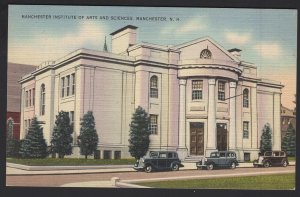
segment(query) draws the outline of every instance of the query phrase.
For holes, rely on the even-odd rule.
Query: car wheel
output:
[[[265,162],[263,166],[266,168],[270,167],[270,163],[268,162],[269,161]]]
[[[285,167],[288,165],[287,161],[285,159],[282,163],[282,166]]]
[[[174,171],[178,171],[179,169],[179,165],[178,164],[174,164],[173,166],[172,164],[172,170]]]
[[[150,165],[146,166],[145,171],[145,172],[149,173],[152,172],[152,167],[153,166]]]
[[[206,168],[208,169],[206,170],[213,170],[214,166],[212,163],[210,164],[208,164]]]
[[[236,167],[236,163],[234,162],[233,161],[230,167],[231,169],[235,169]]]

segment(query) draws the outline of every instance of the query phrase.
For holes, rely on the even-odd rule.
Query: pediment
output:
[[[214,59],[228,61],[234,61],[238,63],[240,62],[240,60],[229,52],[223,47],[209,37],[203,37],[205,38],[201,38],[188,42],[178,45],[172,47],[172,49],[181,51],[180,52],[180,58],[181,60],[194,59],[200,58],[200,53],[202,57],[203,58],[210,58],[206,56],[208,55],[207,54],[211,53],[211,59]]]

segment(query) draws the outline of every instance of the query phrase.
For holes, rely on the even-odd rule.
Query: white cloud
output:
[[[9,45],[8,52],[8,61],[12,62],[28,64],[33,64],[37,65],[45,61],[51,60],[55,60],[77,49],[82,48],[87,48],[87,47],[99,50],[102,50],[104,40],[105,32],[102,24],[100,28],[96,23],[90,22],[85,22],[80,25],[79,30],[74,32],[60,35],[52,35],[46,32],[38,32],[34,35],[32,40],[30,40],[30,45],[22,43],[16,41],[18,40],[13,40],[11,45]],[[28,40],[24,40],[25,43],[28,43]]]
[[[233,44],[246,44],[251,38],[251,34],[249,33],[244,33],[244,34],[232,32],[225,32],[225,36],[228,41]]]
[[[182,27],[177,29],[176,33],[182,34],[185,33],[189,33],[203,30],[207,28],[207,26],[205,22],[202,22],[205,20],[201,20],[204,18],[202,17],[200,18],[194,18],[189,21],[186,22]]]
[[[277,59],[281,57],[282,51],[281,46],[279,44],[275,43],[261,43],[256,45],[255,44],[254,48],[257,52],[258,53],[264,58],[269,59]]]
[[[163,34],[171,34],[169,33],[176,34],[195,33],[199,31],[201,31],[207,29],[207,22],[205,22],[204,18],[207,18],[203,16],[196,16],[189,20],[185,21],[183,26],[179,26],[178,24],[174,25],[170,25],[166,26],[162,29],[160,33]]]

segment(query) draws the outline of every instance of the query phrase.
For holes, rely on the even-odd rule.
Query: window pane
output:
[[[159,116],[155,115],[150,115],[150,127],[149,125],[150,128],[149,129],[151,134],[157,134],[157,117]]]
[[[64,92],[65,82],[65,78],[63,78],[65,77],[61,78],[61,97],[64,97]]]
[[[249,122],[243,122],[243,138],[246,138],[246,140],[249,136]]]
[[[150,80],[150,97],[153,98],[158,98],[158,84],[157,80],[158,82],[157,76],[152,76]]]
[[[221,81],[219,81],[218,84],[218,100],[220,100],[224,101],[225,99],[225,82]]]
[[[201,80],[193,80],[192,83],[192,100],[197,100],[202,99],[202,93],[203,85],[203,81]]]

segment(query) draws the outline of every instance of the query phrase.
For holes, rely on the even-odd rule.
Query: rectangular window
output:
[[[28,91],[26,91],[25,96],[25,107],[28,107]]]
[[[27,124],[27,120],[24,120],[24,125],[25,135],[25,137],[28,131],[28,130],[27,126],[28,128]]]
[[[250,161],[250,153],[244,153],[244,161]]]
[[[243,137],[244,139],[248,139],[249,137],[249,122],[245,122],[244,120],[243,125]]]
[[[219,81],[218,84],[218,100],[220,100],[224,101],[225,99],[225,82],[223,81]]]
[[[63,98],[64,97],[65,85],[65,77],[62,77],[61,80],[61,97]]]
[[[193,80],[192,83],[192,100],[198,100],[202,99],[203,82],[202,80],[201,80]]]
[[[29,90],[29,105],[30,107],[32,103],[30,102],[32,101],[31,94],[31,90]]]
[[[74,123],[74,111],[70,111],[69,113],[70,123],[72,126]]]
[[[118,160],[121,159],[121,151],[114,151],[114,159]]]
[[[75,93],[75,73],[71,75],[72,79],[72,93],[70,94],[74,95]]]
[[[109,150],[104,150],[103,153],[103,159],[111,159],[111,151]]]
[[[66,87],[66,96],[69,96],[70,94],[70,76],[68,76],[70,75],[66,76],[66,84],[67,82]]]
[[[150,124],[149,129],[151,134],[157,134],[157,126],[158,128],[157,122],[158,116],[156,115],[150,115]]]
[[[32,95],[32,103],[34,107],[35,104],[35,88],[33,88]]]

